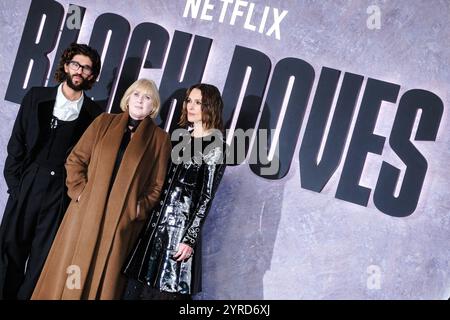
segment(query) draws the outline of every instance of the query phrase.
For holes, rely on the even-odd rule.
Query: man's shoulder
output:
[[[42,102],[51,101],[56,99],[57,87],[42,87],[34,86],[29,89],[26,93],[22,100],[21,104],[25,113],[27,114],[37,112],[37,108]]]
[[[57,87],[58,86],[52,87],[34,86],[29,89],[29,93],[36,99],[40,100],[48,98],[56,97]]]
[[[85,93],[83,103],[87,108],[90,113],[95,117],[96,117],[101,114],[104,113],[104,110],[93,100],[88,96]]]

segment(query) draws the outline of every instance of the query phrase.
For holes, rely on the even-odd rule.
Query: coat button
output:
[[[164,201],[160,201],[160,205],[163,205]]]
[[[54,173],[56,172],[52,171],[50,173],[52,176],[56,174]]]
[[[152,227],[155,227],[156,224],[154,223],[152,223]]]
[[[160,213],[158,212],[156,212],[156,216],[158,217]]]

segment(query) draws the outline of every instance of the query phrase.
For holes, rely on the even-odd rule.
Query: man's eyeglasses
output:
[[[88,76],[92,74],[93,71],[91,67],[87,65],[82,66],[77,62],[72,60],[68,63],[70,70],[71,68],[74,72],[75,71],[79,70],[80,66],[82,69],[82,73]]]

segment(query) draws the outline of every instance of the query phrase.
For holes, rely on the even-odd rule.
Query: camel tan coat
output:
[[[72,200],[61,224],[31,299],[120,299],[126,280],[122,272],[123,263],[132,248],[147,215],[158,200],[163,185],[171,149],[169,136],[148,117],[144,119],[132,137],[125,152],[113,186],[108,198],[108,191],[117,153],[128,121],[128,112],[116,115],[106,113],[99,116],[86,131],[67,159],[66,164],[68,194]]]

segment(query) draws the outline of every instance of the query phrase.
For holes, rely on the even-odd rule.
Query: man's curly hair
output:
[[[99,55],[97,51],[91,47],[85,44],[72,43],[63,53],[60,60],[58,67],[55,73],[55,80],[60,83],[66,80],[66,73],[64,69],[64,65],[69,63],[75,55],[81,54],[90,58],[92,62],[92,76],[93,76],[90,80],[86,80],[86,89],[91,89],[97,78],[100,72],[101,66],[101,60]]]

